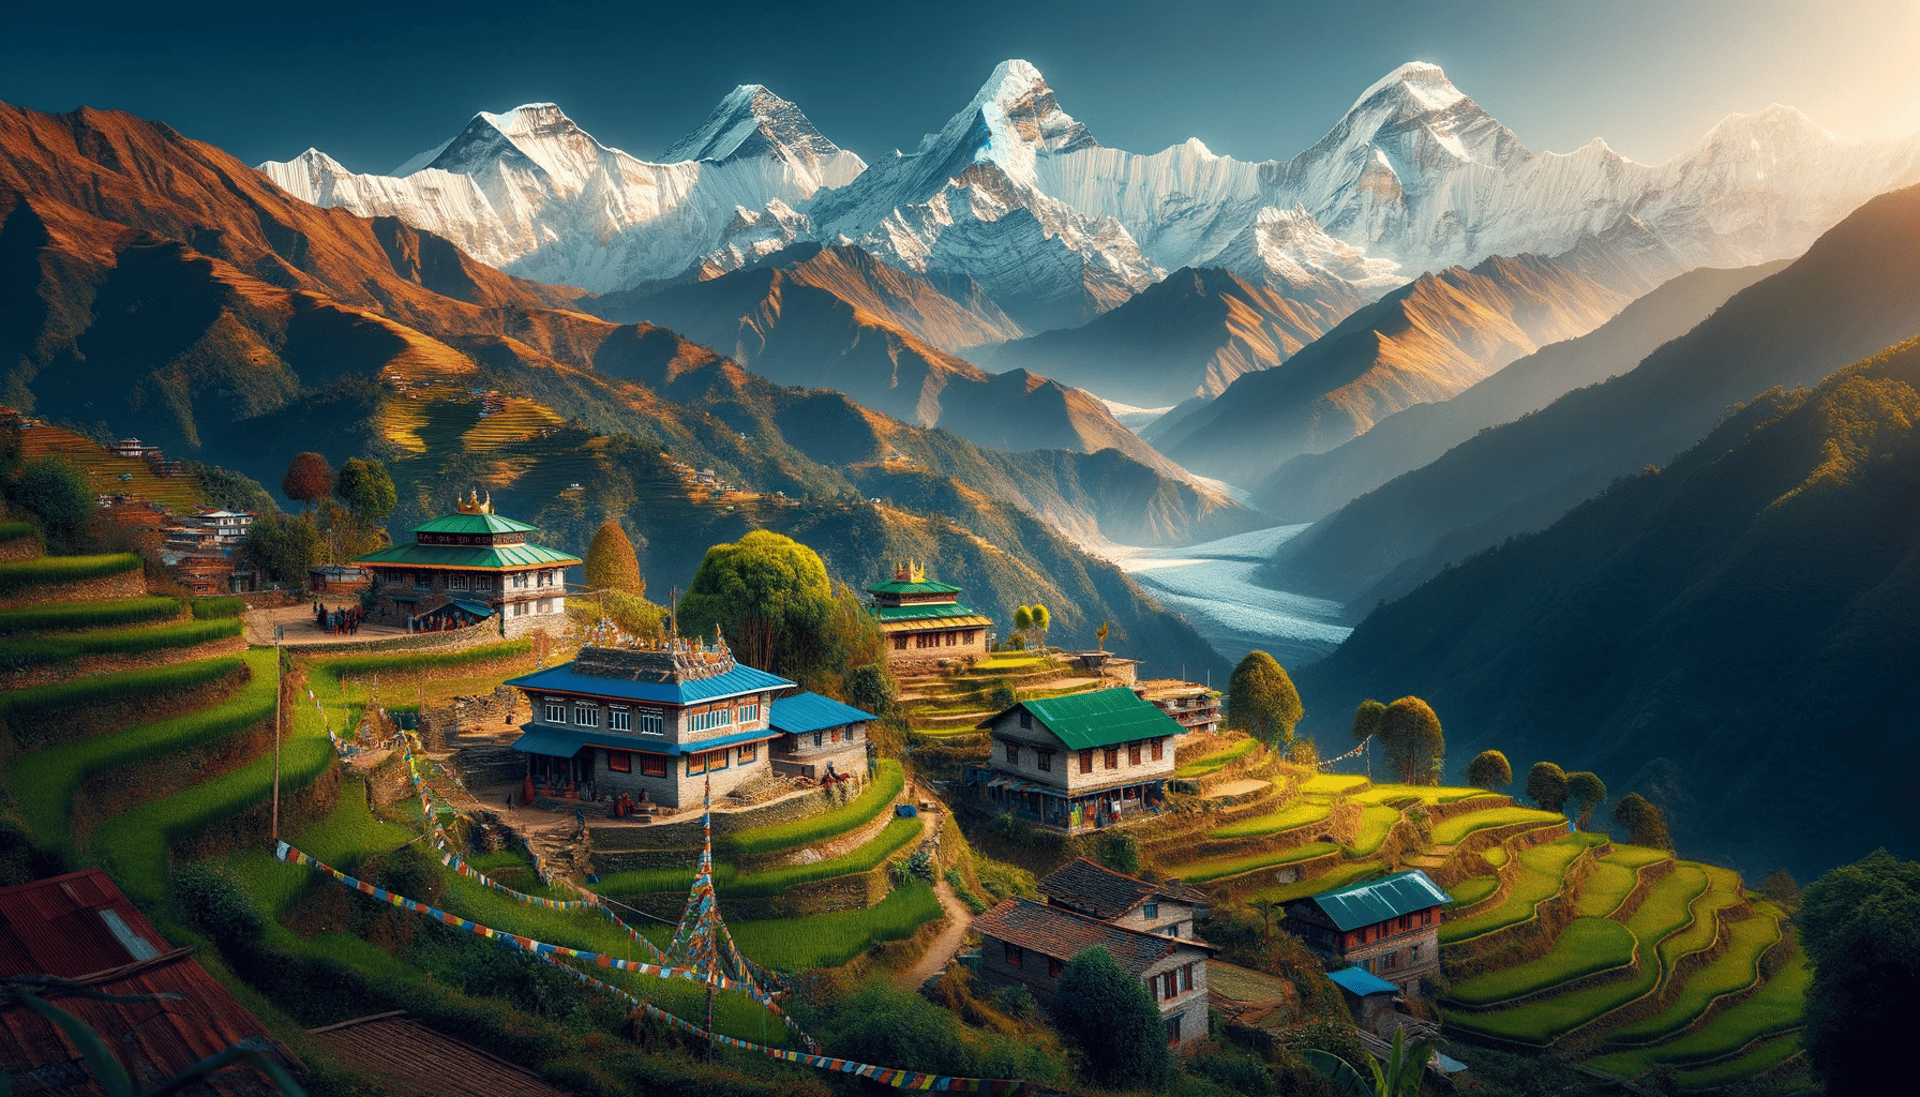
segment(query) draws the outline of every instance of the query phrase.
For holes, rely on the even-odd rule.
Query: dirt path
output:
[[[945,967],[963,944],[972,916],[971,911],[958,899],[945,879],[937,877],[933,888],[944,912],[946,923],[939,935],[932,941],[919,961],[910,969],[896,976],[896,984],[907,989],[917,989]],[[933,837],[939,826],[939,815],[932,813],[923,813],[923,836]]]

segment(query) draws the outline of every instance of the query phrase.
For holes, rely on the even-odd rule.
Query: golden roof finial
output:
[[[472,489],[468,498],[463,500],[456,497],[458,514],[492,514],[493,510],[489,491],[486,500],[482,501],[477,489]]]

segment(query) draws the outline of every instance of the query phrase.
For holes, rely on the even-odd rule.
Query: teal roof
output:
[[[1453,900],[1422,871],[1417,869],[1403,871],[1373,880],[1313,895],[1310,900],[1321,908],[1340,930],[1347,931],[1438,905],[1448,904]]]
[[[1117,687],[1108,689],[1041,700],[1024,701],[1013,707],[1025,709],[1071,749],[1082,749],[1110,746],[1133,741],[1181,734],[1186,730],[1159,709],[1140,698],[1128,687]],[[978,726],[987,727],[994,721],[990,720]]]
[[[873,613],[880,622],[887,622],[926,619],[940,619],[974,617],[988,620],[971,607],[964,604],[955,602],[896,606],[873,606]]]
[[[1328,978],[1336,984],[1357,996],[1364,997],[1372,994],[1385,993],[1398,994],[1401,990],[1395,985],[1359,967],[1355,966],[1328,973]]]
[[[413,533],[464,534],[474,534],[520,532],[538,532],[538,527],[496,514],[454,514],[436,518],[413,528]]]
[[[876,594],[958,594],[962,588],[929,580],[915,582],[893,579],[867,588],[868,592]]]
[[[472,568],[507,568],[540,565],[568,565],[581,563],[578,558],[546,547],[530,544],[487,546],[451,546],[400,544],[353,558],[356,563]]]
[[[873,714],[811,692],[802,692],[791,696],[775,699],[770,706],[769,725],[782,732],[799,734],[876,719]]]

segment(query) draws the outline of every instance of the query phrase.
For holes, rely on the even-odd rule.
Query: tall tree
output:
[[[1405,696],[1387,705],[1381,718],[1380,733],[1388,763],[1398,770],[1403,782],[1437,784],[1444,757],[1444,737],[1440,721],[1430,706],[1419,697]]]
[[[1505,755],[1497,750],[1487,750],[1476,756],[1468,765],[1466,772],[1466,781],[1471,786],[1491,790],[1511,784],[1513,779],[1512,767]]]
[[[1014,630],[1024,633],[1030,630],[1033,624],[1032,613],[1032,607],[1023,604],[1018,606],[1014,612],[1012,620]]]
[[[1287,673],[1270,654],[1257,650],[1247,653],[1235,668],[1228,685],[1226,726],[1249,734],[1271,748],[1283,749],[1291,743],[1295,727],[1305,713],[1297,691]]]
[[[1525,787],[1527,795],[1544,811],[1561,811],[1566,802],[1568,795],[1567,776],[1560,766],[1549,761],[1536,762],[1529,772]]]
[[[1832,1095],[1887,1091],[1889,1059],[1908,1037],[1909,1017],[1903,1006],[1920,998],[1920,863],[1898,860],[1882,848],[1856,863],[1831,870],[1805,889],[1796,922],[1813,974],[1807,994],[1803,1038],[1810,1066]]]
[[[324,547],[321,536],[310,516],[288,516],[273,512],[259,514],[250,527],[248,537],[241,547],[241,554],[270,579],[293,589],[303,589],[308,579],[308,569],[320,560]]]
[[[1086,1072],[1097,1082],[1112,1088],[1158,1088],[1172,1070],[1161,1013],[1141,981],[1126,973],[1104,946],[1095,946],[1072,959],[1062,972],[1053,998],[1052,1013],[1058,1031],[1079,1048]]]
[[[318,452],[306,451],[297,454],[292,458],[281,483],[282,491],[289,499],[305,504],[310,511],[314,503],[332,494],[334,487],[334,473],[325,457]]]
[[[679,628],[688,635],[709,634],[719,624],[741,659],[750,665],[778,673],[807,667],[816,663],[821,633],[832,607],[832,589],[822,560],[810,548],[782,535],[764,530],[753,530],[738,541],[709,548],[677,610]]]
[[[5,485],[8,500],[40,519],[50,551],[56,554],[81,552],[86,546],[87,532],[95,513],[95,494],[85,470],[64,458],[45,456],[25,462],[17,481]]]
[[[1579,806],[1578,827],[1583,830],[1591,830],[1592,813],[1596,807],[1608,799],[1608,790],[1600,777],[1590,771],[1577,771],[1566,775],[1567,795]]]
[[[1031,631],[1037,633],[1038,638],[1034,646],[1044,649],[1051,620],[1049,609],[1043,604],[1036,603],[1030,608],[1031,620]]]
[[[591,540],[585,561],[585,580],[588,588],[619,591],[644,598],[646,588],[632,544],[618,523],[609,518],[598,529]]]
[[[1373,699],[1365,699],[1356,708],[1352,728],[1352,737],[1355,743],[1359,743],[1379,733],[1386,709],[1385,705]]]
[[[391,515],[397,504],[397,492],[388,471],[380,461],[352,458],[343,463],[335,480],[334,493],[358,521],[367,525],[380,525]]]
[[[1630,792],[1617,800],[1612,809],[1613,822],[1628,829],[1628,842],[1633,845],[1670,849],[1671,843],[1663,813],[1653,804],[1636,792]]]

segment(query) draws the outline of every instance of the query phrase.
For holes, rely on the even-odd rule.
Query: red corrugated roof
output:
[[[248,1011],[183,950],[175,950],[101,870],[91,869],[0,890],[0,975],[48,974],[76,980],[109,973],[91,984],[95,990],[115,995],[170,994],[179,997],[138,1003],[116,1003],[69,995],[49,996],[58,1006],[91,1024],[141,1084],[150,1085],[243,1040],[253,1039],[291,1065],[295,1060]],[[75,1049],[51,1023],[18,1006],[0,1009],[0,1067],[12,1076],[16,1092],[69,1097],[105,1094]],[[256,1071],[234,1067],[185,1092],[239,1096],[276,1092]]]

